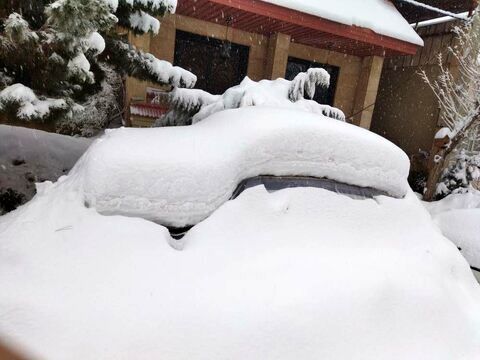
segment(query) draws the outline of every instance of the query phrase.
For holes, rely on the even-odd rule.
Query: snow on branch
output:
[[[113,27],[118,22],[118,18],[111,12],[111,8],[107,2],[95,0],[86,0],[82,1],[70,0],[57,0],[44,9],[47,16],[47,23],[54,29],[65,36],[76,38],[83,38],[88,37],[93,31],[106,31]]]
[[[17,117],[24,120],[41,120],[49,116],[52,111],[61,110],[67,110],[68,106],[65,100],[61,99],[53,99],[51,98],[39,99],[31,89],[21,84],[17,83],[7,87],[0,92],[0,111],[5,111],[12,108],[15,108]]]
[[[297,101],[301,99],[305,98],[305,94],[311,99],[314,97],[316,88],[318,85],[328,88],[330,83],[330,77],[329,73],[325,70],[321,68],[310,68],[306,72],[302,72],[297,75],[292,81],[289,90],[289,97],[291,101]]]
[[[177,0],[119,0],[118,2],[119,6],[128,6],[134,10],[141,10],[153,12],[161,12],[162,14],[167,13],[174,13],[176,9],[177,4]]]
[[[20,43],[20,44],[32,41],[38,41],[38,35],[30,29],[28,22],[18,13],[11,13],[5,22],[5,33],[11,41]]]
[[[203,107],[218,101],[222,97],[219,95],[213,95],[205,91],[198,89],[189,89],[175,88],[170,94],[170,102],[173,108],[178,109],[186,110],[188,112],[197,112]]]
[[[129,19],[130,26],[135,32],[143,34],[144,33],[150,32],[156,35],[159,31],[160,27],[160,21],[154,17],[148,14],[141,10],[131,13]]]
[[[463,135],[466,129],[470,127],[473,121],[478,118],[480,111],[480,22],[479,15],[475,14],[471,23],[454,29],[458,43],[455,47],[450,47],[449,51],[455,59],[458,64],[458,75],[454,75],[448,67],[444,65],[443,57],[439,53],[438,60],[438,65],[440,68],[440,75],[434,80],[429,79],[425,71],[421,71],[420,73],[425,82],[430,86],[438,100],[442,111],[441,118],[444,123],[450,130],[450,138]]]
[[[170,96],[170,102],[173,110],[156,122],[156,126],[175,125],[181,125],[198,122],[213,114],[222,110],[253,106],[261,106],[277,108],[294,108],[322,115],[345,122],[345,116],[342,111],[333,107],[318,103],[312,100],[305,99],[305,96],[313,98],[317,86],[329,87],[330,76],[326,70],[318,68],[311,68],[307,72],[299,73],[292,82],[284,79],[254,81],[247,77],[238,85],[230,88],[222,95],[212,95],[204,91],[196,89],[175,89]]]
[[[142,51],[127,43],[111,38],[107,37],[107,47],[104,53],[108,57],[108,61],[115,66],[121,71],[125,70],[128,75],[134,76],[142,80],[149,80],[164,85],[171,85],[175,87],[181,87],[192,88],[195,84],[197,80],[196,76],[190,72],[179,67],[173,65],[167,61],[159,60],[151,54]]]

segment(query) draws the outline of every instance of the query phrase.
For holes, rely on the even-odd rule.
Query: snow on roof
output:
[[[409,166],[408,157],[397,147],[383,138],[364,129],[319,115],[301,111],[257,106],[219,112],[193,126],[144,129],[123,128],[111,131],[93,145],[72,171],[80,180],[87,202],[103,214],[119,214],[141,217],[167,225],[180,227],[195,224],[207,217],[230,197],[241,180],[258,175],[302,175],[327,178],[354,185],[374,188],[388,193],[396,197],[403,197],[409,188],[407,181]]]
[[[336,22],[370,29],[379,34],[384,35],[418,45],[423,46],[423,41],[415,31],[402,16],[391,2],[387,0],[285,0],[263,0],[263,1],[316,16]]]

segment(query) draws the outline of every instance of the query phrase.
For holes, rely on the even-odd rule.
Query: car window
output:
[[[351,185],[328,179],[302,176],[273,176],[266,175],[262,176],[258,176],[243,180],[238,186],[232,195],[231,199],[235,199],[237,197],[245,190],[252,187],[260,185],[264,185],[268,191],[274,191],[286,188],[301,187],[310,187],[321,188],[341,194],[349,196],[356,199],[363,199],[372,198],[375,196],[384,195],[389,196],[384,192],[376,189]]]

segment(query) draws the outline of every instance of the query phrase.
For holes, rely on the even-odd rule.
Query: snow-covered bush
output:
[[[223,95],[213,95],[199,89],[174,89],[170,95],[171,111],[156,121],[155,126],[182,125],[198,122],[215,113],[223,110],[239,108],[249,106],[268,106],[282,108],[299,109],[344,121],[345,117],[342,111],[336,108],[318,103],[310,99],[314,97],[317,86],[328,88],[330,80],[328,72],[320,68],[312,68],[305,72],[300,73],[291,81],[283,79],[254,81],[247,77],[238,85],[228,89]]]
[[[175,11],[176,0],[47,0],[28,7],[22,1],[11,6],[19,12],[10,14],[4,21],[4,30],[0,34],[0,112],[17,119],[46,121],[55,118],[63,118],[62,122],[95,116],[95,112],[102,112],[102,105],[91,97],[105,95],[106,62],[120,75],[131,75],[163,85],[167,84],[179,87],[193,87],[197,79],[192,73],[157,59],[152,55],[138,50],[124,40],[115,28],[117,24],[128,28],[136,33],[158,33],[159,23],[156,18]],[[24,18],[20,13],[25,13],[30,17]]]
[[[462,150],[455,158],[452,164],[447,167],[444,171],[436,190],[437,197],[442,198],[449,194],[464,193],[472,189],[471,184],[474,181],[480,180],[480,154],[469,156]]]

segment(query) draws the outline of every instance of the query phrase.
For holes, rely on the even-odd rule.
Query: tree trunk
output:
[[[426,187],[426,191],[423,197],[425,201],[433,201],[436,193],[436,187],[438,183],[443,169],[445,164],[445,159],[448,154],[445,147],[445,139],[435,139],[429,160],[428,167],[429,172]],[[438,161],[434,161],[437,157]]]

